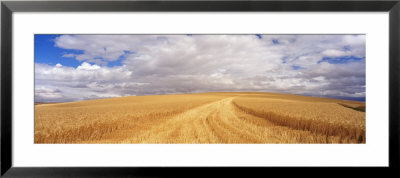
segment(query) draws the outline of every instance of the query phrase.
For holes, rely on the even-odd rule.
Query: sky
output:
[[[35,102],[62,102],[128,96],[210,92],[272,92],[365,101],[365,35],[268,35],[258,34],[236,35],[198,35],[194,34],[178,35],[47,35],[37,34],[35,38]]]

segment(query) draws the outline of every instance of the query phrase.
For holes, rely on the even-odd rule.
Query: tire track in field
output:
[[[267,127],[263,127],[255,125],[237,116],[232,101],[236,97],[230,97],[197,107],[177,115],[172,118],[165,121],[154,126],[145,132],[139,133],[134,136],[123,141],[123,143],[254,143],[277,142],[276,138],[268,136],[269,131]]]

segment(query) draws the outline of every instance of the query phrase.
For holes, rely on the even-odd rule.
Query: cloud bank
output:
[[[76,60],[82,63],[78,67],[66,66],[62,63],[52,65],[35,61],[35,102],[58,102],[123,96],[224,91],[259,91],[297,94],[327,97],[361,99],[365,98],[365,35],[359,35],[62,35],[53,40],[54,47],[74,51],[61,54],[66,60]],[[108,65],[117,60],[119,65]]]

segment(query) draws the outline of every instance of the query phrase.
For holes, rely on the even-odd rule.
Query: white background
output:
[[[323,13],[14,13],[13,28],[13,166],[19,167],[26,166],[130,166],[388,166],[388,13],[328,13]],[[58,144],[34,144],[34,37],[35,33],[62,34],[212,34],[366,34],[367,44],[366,64],[367,68],[366,80],[367,116],[367,144],[202,144]]]

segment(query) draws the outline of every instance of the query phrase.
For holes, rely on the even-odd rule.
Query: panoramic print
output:
[[[36,34],[34,39],[35,85],[35,124],[34,143],[39,144],[311,144],[366,144],[366,73],[365,35],[318,35],[216,34],[107,35],[41,34]]]

